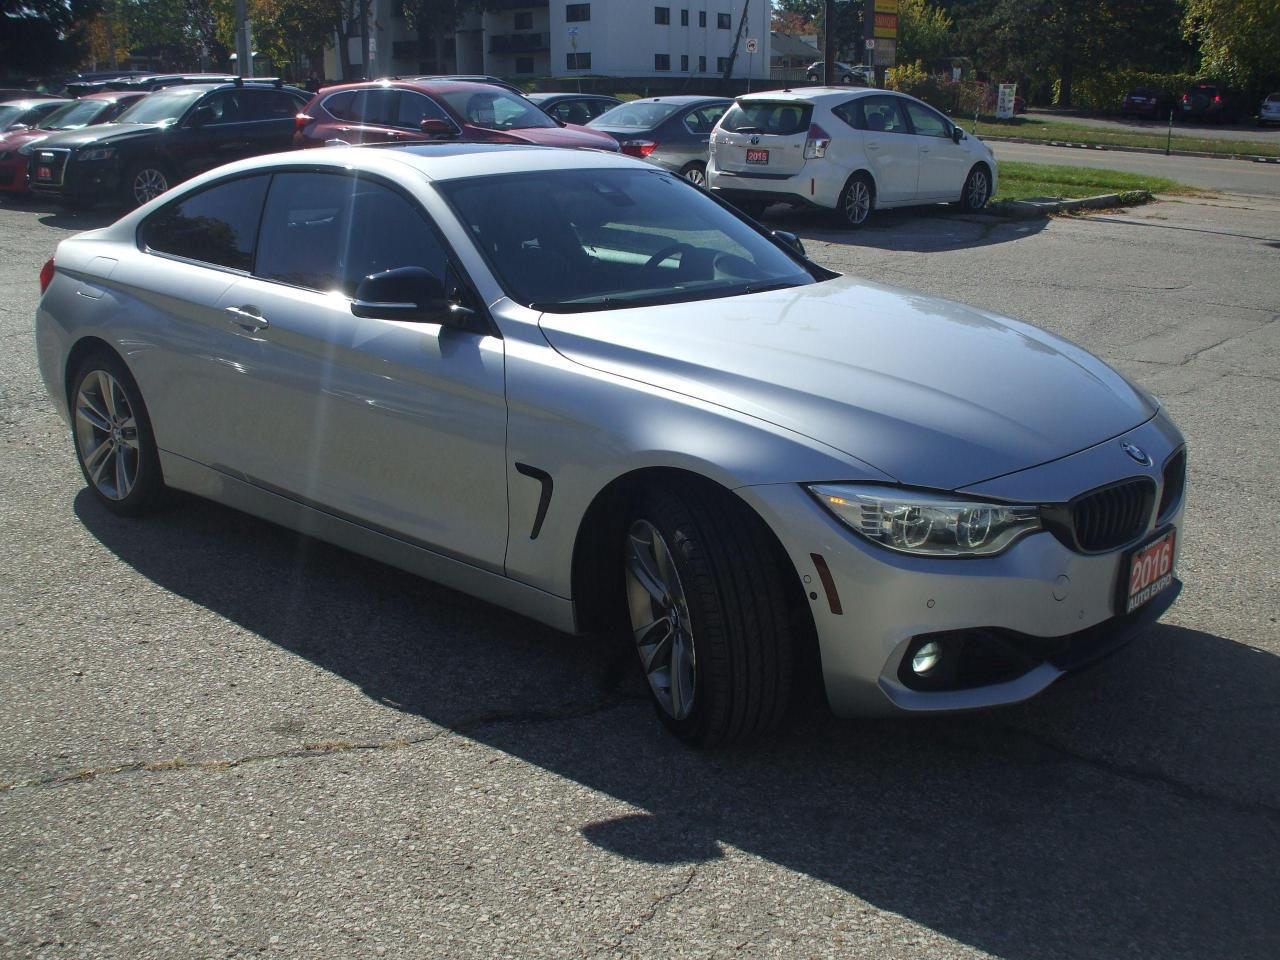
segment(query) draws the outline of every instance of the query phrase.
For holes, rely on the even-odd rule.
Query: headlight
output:
[[[115,149],[111,147],[103,147],[80,152],[76,158],[81,161],[99,161],[111,159],[115,154]]]
[[[884,487],[837,484],[816,484],[806,487],[821,504],[860,535],[887,548],[910,554],[945,557],[988,556],[1000,553],[1023,535],[1042,529],[1039,506],[984,502],[951,496]]]

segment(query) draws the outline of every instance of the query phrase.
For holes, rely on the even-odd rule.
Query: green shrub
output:
[[[1074,80],[1072,94],[1072,106],[1077,108],[1104,111],[1118,111],[1126,94],[1135,87],[1148,87],[1163,91],[1176,97],[1198,79],[1194,73],[1157,73],[1128,69],[1120,69],[1093,74],[1078,75]],[[1054,103],[1060,103],[1060,82],[1055,81],[1053,92]]]

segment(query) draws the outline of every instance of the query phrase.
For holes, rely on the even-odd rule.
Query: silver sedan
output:
[[[1184,440],[1154,398],[1078,347],[1028,325],[935,298],[837,275],[809,261],[795,237],[762,228],[673,174],[625,157],[512,146],[461,144],[327,150],[253,158],[198,177],[104,228],[63,241],[45,270],[36,323],[40,371],[68,423],[87,484],[106,509],[132,516],[155,506],[166,487],[190,491],[375,557],[566,630],[627,637],[647,678],[658,716],[675,734],[699,745],[741,741],[775,727],[815,674],[838,715],[970,709],[1020,701],[1133,637],[1174,602],[1185,471]]]

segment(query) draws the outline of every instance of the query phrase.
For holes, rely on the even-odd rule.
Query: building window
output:
[[[680,25],[683,27],[689,27],[689,9],[681,9]]]
[[[654,11],[654,22],[658,25],[669,25],[670,21],[670,7],[655,6]]]
[[[567,54],[567,70],[591,69],[591,56],[590,52],[571,52]]]
[[[532,57],[517,57],[515,60],[515,73],[520,74],[530,74],[534,73],[534,61]]]
[[[707,19],[705,11],[699,11],[699,21],[698,26],[704,29],[707,25]]]
[[[591,17],[591,7],[590,3],[571,3],[566,6],[566,21],[571,22],[583,22],[590,21]]]
[[[688,55],[681,55],[681,61],[680,70],[683,72],[688,72],[689,68],[689,59]]]
[[[670,71],[670,58],[668,54],[655,54],[655,70],[664,71]]]
[[[717,16],[717,28],[726,30],[731,29],[731,15],[727,13],[719,13]]]
[[[717,73],[723,74],[729,69],[729,58],[725,57],[717,57]]]
[[[698,63],[697,72],[702,73],[706,72],[706,56],[698,56]]]
[[[519,30],[532,30],[533,26],[533,15],[532,11],[523,11],[514,13],[514,29]]]

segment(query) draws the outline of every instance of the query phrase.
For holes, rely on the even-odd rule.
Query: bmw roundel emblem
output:
[[[1125,452],[1135,461],[1140,464],[1145,466],[1151,463],[1150,457],[1139,447],[1127,441],[1121,441],[1120,445]]]

